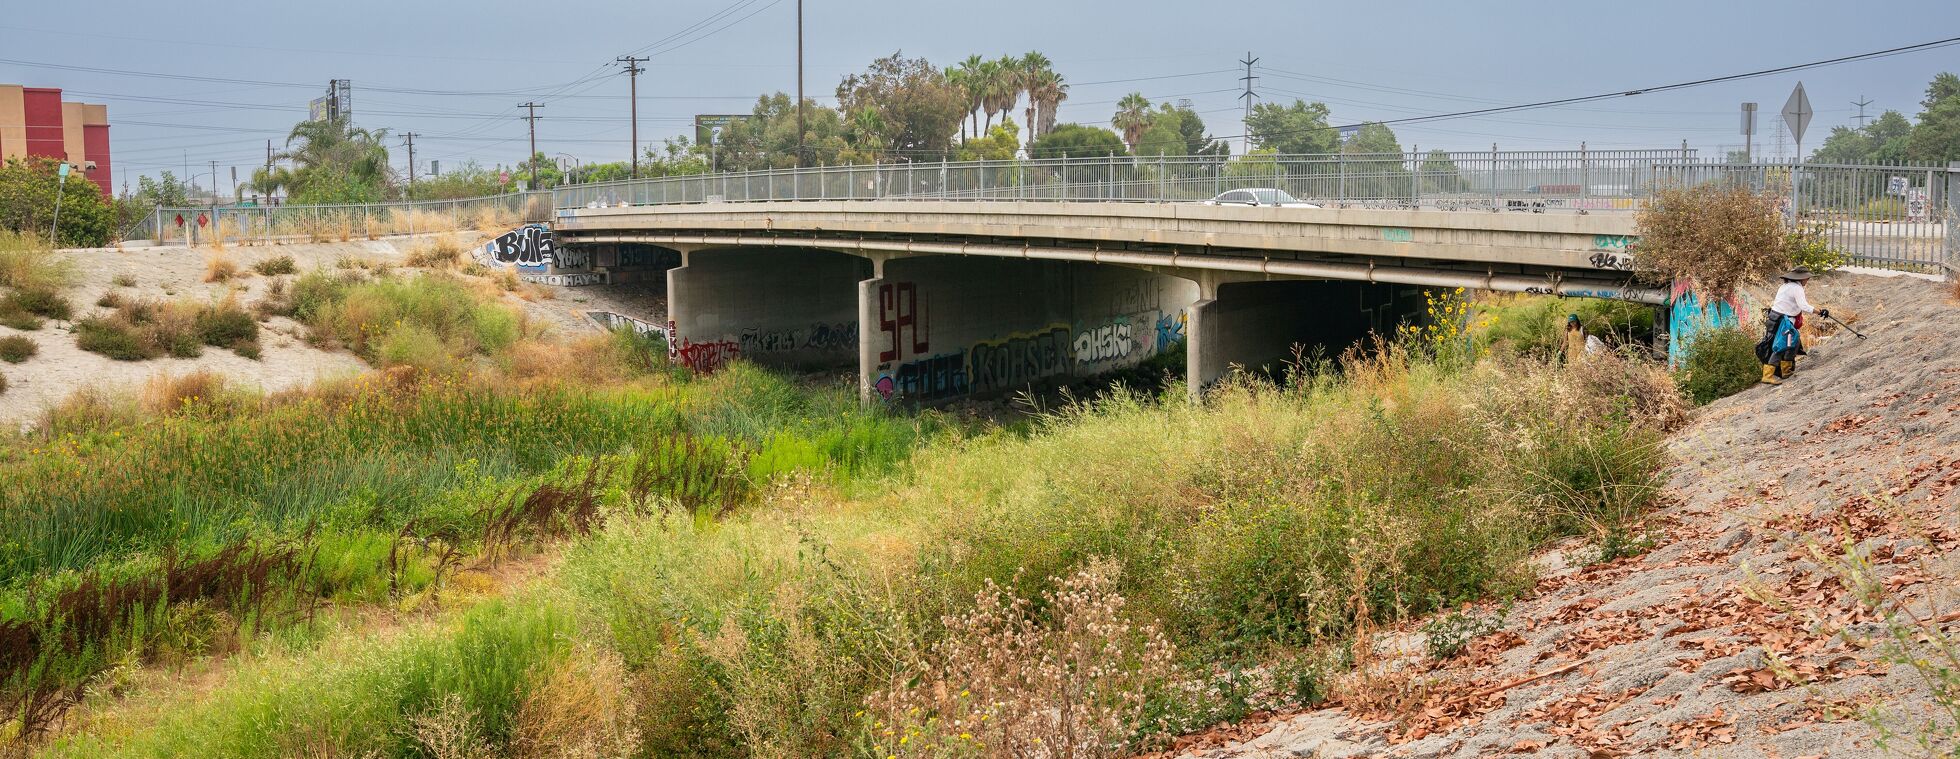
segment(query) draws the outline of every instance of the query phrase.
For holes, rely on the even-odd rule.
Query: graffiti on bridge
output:
[[[1182,310],[1166,313],[1159,316],[1156,322],[1156,334],[1155,349],[1161,351],[1176,343],[1184,340],[1189,316]]]
[[[984,393],[1018,389],[1052,377],[1069,374],[1072,354],[1069,325],[1054,325],[1044,330],[1032,333],[1012,335],[1001,340],[974,344],[969,353],[968,377],[973,392]]]
[[[925,358],[902,364],[880,376],[873,386],[881,399],[887,401],[897,398],[926,402],[957,397],[971,392],[964,354],[953,353]]]
[[[743,353],[761,353],[784,352],[801,350],[838,351],[854,350],[857,344],[858,324],[854,322],[824,323],[820,322],[803,329],[789,329],[767,330],[752,328],[745,330],[739,337],[740,348]]]
[[[485,265],[501,265],[514,266],[521,271],[543,272],[554,265],[557,254],[550,229],[542,224],[529,224],[499,236],[486,244],[479,250],[476,257]],[[582,252],[576,255],[589,264],[589,258]]]
[[[1128,313],[1158,309],[1161,296],[1157,283],[1146,278],[1129,284],[1119,286],[1111,293],[1106,313]]]
[[[629,329],[640,335],[656,334],[666,341],[671,334],[670,322],[666,325],[642,320],[617,313],[602,311],[586,311],[587,318],[606,330]]]
[[[576,287],[603,284],[608,283],[607,274],[602,272],[584,272],[564,274],[535,274],[529,273],[517,275],[521,281],[553,286],[570,287]]]
[[[1602,250],[1590,254],[1589,261],[1594,268],[1622,271],[1630,271],[1634,268],[1632,258],[1628,255]]]
[[[740,346],[736,342],[728,340],[717,340],[697,343],[681,337],[677,342],[670,342],[670,356],[689,369],[702,373],[711,373],[724,367],[729,363],[740,356]]]
[[[880,351],[880,363],[896,362],[904,355],[908,345],[912,356],[924,355],[929,349],[929,326],[920,307],[916,283],[900,283],[880,284],[879,292],[880,326],[888,347]]]
[[[1113,322],[1097,327],[1083,330],[1074,336],[1074,353],[1078,364],[1094,364],[1122,359],[1129,356],[1138,345],[1133,333],[1132,324],[1130,317],[1118,317]]]

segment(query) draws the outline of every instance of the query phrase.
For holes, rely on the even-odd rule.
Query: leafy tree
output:
[[[557,163],[545,154],[541,152],[535,154],[527,161],[521,162],[511,172],[512,183],[524,182],[530,190],[538,190],[560,186],[565,180]],[[535,175],[532,173],[535,166]],[[532,181],[534,175],[536,182]]]
[[[1120,131],[1126,144],[1134,151],[1144,131],[1150,126],[1152,114],[1150,101],[1138,92],[1133,92],[1123,97],[1117,104],[1117,110],[1111,121],[1111,125]]]
[[[576,168],[570,180],[579,183],[591,183],[616,181],[630,179],[632,175],[632,167],[630,162],[623,161],[604,163],[590,164]]]
[[[48,234],[54,221],[57,193],[60,198],[60,216],[56,244],[61,247],[95,247],[106,245],[114,236],[114,212],[95,183],[74,172],[64,184],[58,179],[58,161],[38,157],[29,161],[9,160],[0,168],[0,228],[37,237]]]
[[[641,172],[643,176],[655,177],[696,175],[708,173],[711,169],[706,146],[693,144],[684,136],[666,139],[661,147],[648,146],[644,150]]]
[[[139,221],[152,215],[158,207],[184,207],[190,205],[188,186],[176,179],[172,172],[163,171],[158,179],[139,175],[137,191],[114,202],[115,227],[119,230],[128,230]]]
[[[935,159],[951,154],[951,141],[965,115],[966,94],[948,81],[943,73],[923,58],[907,59],[898,53],[873,62],[865,73],[846,76],[836,90],[840,110],[849,115],[856,147],[876,155],[918,160]]]
[[[1114,132],[1097,127],[1074,124],[1061,124],[1029,145],[1029,157],[1039,159],[1101,157],[1113,155],[1128,155],[1122,138]]]
[[[1190,108],[1177,107],[1165,102],[1152,117],[1152,124],[1165,123],[1171,125],[1180,135],[1184,143],[1183,155],[1193,155],[1224,156],[1229,154],[1229,145],[1223,141],[1211,139],[1201,116]],[[1151,145],[1152,139],[1146,135],[1144,142]]]
[[[438,176],[418,177],[415,189],[415,198],[419,200],[445,200],[471,198],[498,194],[506,191],[506,187],[500,182],[499,172],[484,168],[472,161],[453,167]]]
[[[1908,140],[1912,127],[1898,111],[1888,110],[1870,123],[1861,128],[1841,126],[1834,127],[1823,145],[1811,155],[1814,162],[1859,164],[1877,161],[1897,161],[1906,158]]]
[[[993,127],[986,137],[969,140],[961,145],[957,154],[957,160],[965,161],[980,160],[1012,160],[1021,145],[1018,126],[1011,120],[1003,119],[1002,123]]]
[[[1910,133],[1906,152],[1912,160],[1941,164],[1960,159],[1960,77],[1949,72],[1939,74],[1929,83],[1926,99],[1921,102],[1923,109]]]
[[[251,185],[259,191],[271,196],[283,189],[291,203],[352,203],[375,202],[387,199],[393,185],[385,141],[387,130],[366,130],[343,119],[327,121],[307,121],[297,124],[289,134],[286,150],[274,157],[290,165],[256,170]]]
[[[789,168],[797,166],[798,139],[796,110],[790,95],[780,92],[759,98],[748,119],[735,122],[722,133],[719,144],[689,147],[685,140],[671,142],[667,171],[683,171],[681,157],[698,152],[704,169],[709,162],[723,171],[736,171]],[[820,106],[805,99],[805,130],[802,145],[810,165],[831,165],[850,162],[871,162],[873,154],[861,154],[852,148],[852,128],[836,110]]]
[[[1421,165],[1422,182],[1426,192],[1464,192],[1467,188],[1467,183],[1447,152],[1439,149],[1433,149],[1425,157]]]
[[[1158,118],[1152,121],[1149,127],[1142,132],[1133,148],[1136,155],[1143,156],[1188,156],[1187,145],[1183,135],[1178,131],[1173,119]]]
[[[1271,149],[1283,154],[1333,153],[1340,145],[1339,135],[1328,123],[1329,109],[1324,103],[1295,100],[1291,105],[1261,103],[1254,106],[1247,125],[1251,143],[1258,149]]]
[[[1224,167],[1224,176],[1234,179],[1247,180],[1253,179],[1272,180],[1278,177],[1280,170],[1277,151],[1272,148],[1259,148],[1232,160]]]
[[[1342,145],[1342,152],[1349,156],[1357,156],[1346,160],[1343,170],[1347,178],[1344,187],[1346,196],[1364,198],[1396,198],[1408,196],[1412,188],[1408,170],[1402,160],[1403,151],[1393,131],[1383,123],[1371,122],[1363,124],[1357,132]]]

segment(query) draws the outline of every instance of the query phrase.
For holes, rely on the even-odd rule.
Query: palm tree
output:
[[[1121,99],[1117,105],[1118,109],[1110,123],[1123,134],[1125,141],[1134,152],[1143,132],[1148,128],[1151,116],[1151,103],[1138,92],[1134,92]]]
[[[975,54],[958,63],[955,68],[948,71],[949,77],[965,95],[969,104],[969,114],[975,139],[984,136],[980,133],[979,112],[985,105],[985,70],[987,62],[982,56]]]
[[[1057,111],[1059,104],[1067,99],[1069,86],[1061,75],[1052,71],[1044,72],[1031,94],[1039,104],[1038,123],[1030,126],[1030,141],[1051,131],[1057,118]]]
[[[1029,51],[1018,60],[1016,83],[1018,89],[1026,93],[1028,99],[1024,123],[1031,140],[1034,134],[1038,104],[1037,91],[1044,76],[1053,76],[1052,61],[1038,51]]]
[[[987,114],[987,125],[990,130],[993,116],[997,113],[1006,116],[1018,102],[1020,93],[1019,84],[1019,61],[1006,56],[990,62],[989,75],[986,79],[986,95],[983,107]]]
[[[295,125],[286,142],[286,150],[274,157],[291,165],[256,171],[252,183],[257,190],[270,196],[283,188],[290,199],[314,202],[358,202],[379,200],[391,174],[385,141],[387,130],[363,130],[344,120],[306,121]]]

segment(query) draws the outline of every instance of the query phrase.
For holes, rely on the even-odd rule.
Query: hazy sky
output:
[[[266,139],[280,140],[332,77],[352,79],[357,123],[417,134],[417,162],[508,164],[521,160],[526,132],[516,103],[540,100],[539,150],[594,162],[627,158],[627,80],[610,59],[636,49],[654,55],[640,81],[641,143],[689,132],[696,113],[746,112],[758,93],[794,90],[794,0],[699,0],[692,2],[477,0],[472,2],[216,0],[197,4],[91,0],[85,2],[16,4],[0,21],[0,83],[62,87],[69,98],[109,103],[119,184],[127,177],[219,163],[221,183],[263,161]],[[1239,135],[1239,60],[1249,51],[1260,59],[1256,90],[1265,100],[1322,100],[1341,124],[1662,85],[1960,36],[1960,3],[1953,0],[1555,3],[1229,2],[970,2],[806,0],[807,93],[830,102],[839,77],[897,49],[944,65],[967,56],[1043,51],[1073,86],[1061,120],[1106,125],[1118,97],[1136,90],[1157,101],[1189,98],[1216,135]],[[1738,102],[1762,103],[1757,149],[1774,151],[1775,114],[1800,78],[1818,111],[1805,146],[1813,149],[1833,125],[1852,122],[1860,98],[1913,117],[1927,81],[1940,70],[1960,71],[1960,46],[1808,71],[1572,107],[1396,127],[1404,148],[1514,149],[1670,147],[1739,148]],[[49,67],[45,64],[233,80],[218,82]],[[393,138],[395,165],[407,159]]]

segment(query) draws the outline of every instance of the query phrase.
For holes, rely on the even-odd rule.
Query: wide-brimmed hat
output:
[[[1804,281],[1812,278],[1813,274],[1807,267],[1799,266],[1781,275],[1780,278],[1789,281]]]

